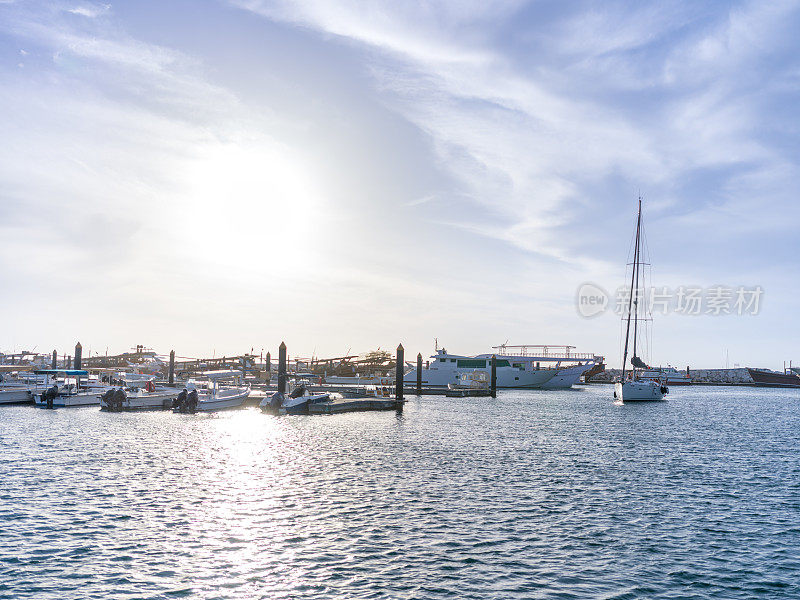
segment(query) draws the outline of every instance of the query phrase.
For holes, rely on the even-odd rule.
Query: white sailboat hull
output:
[[[657,382],[649,381],[626,381],[623,383],[619,382],[615,383],[614,397],[619,401],[626,402],[634,402],[661,401],[668,392],[667,388]]]

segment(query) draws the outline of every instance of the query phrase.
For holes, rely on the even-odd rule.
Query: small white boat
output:
[[[190,381],[186,387],[187,395],[179,394],[176,404],[173,408],[173,412],[212,412],[235,409],[242,407],[249,396],[251,390],[249,385],[242,386],[237,384],[241,382],[243,376],[241,371],[227,370],[220,371],[208,371],[201,375],[208,381],[202,382]],[[233,384],[221,383],[229,379]],[[181,397],[188,400],[188,402],[181,402]]]
[[[0,376],[0,405],[25,404],[33,404],[35,395],[42,392],[45,388],[46,380],[44,376],[34,374],[26,372],[19,373],[16,372],[12,373],[6,373]]]
[[[270,397],[263,399],[259,405],[262,411],[274,414],[283,415],[287,414],[292,415],[305,414],[309,413],[308,405],[321,402],[327,402],[334,395],[328,392],[314,393],[310,392],[306,386],[301,384],[297,386],[287,395],[280,392],[277,392]]]
[[[669,386],[678,385],[676,386],[691,385],[692,381],[687,373],[678,371],[675,367],[667,366],[669,367],[659,367],[639,372],[639,380],[651,380],[665,383]]]
[[[100,402],[100,395],[97,387],[88,392],[82,385],[82,380],[89,375],[86,370],[64,369],[41,369],[33,372],[39,375],[45,375],[46,381],[44,390],[34,396],[36,406],[44,408],[76,407],[87,406],[98,406]]]
[[[171,409],[174,398],[179,394],[174,388],[155,386],[155,376],[143,377],[139,375],[126,376],[123,378],[124,386],[117,388],[113,388],[105,392],[101,397],[101,410],[110,412],[131,411],[164,410]]]
[[[457,382],[448,384],[448,390],[462,390],[466,389],[473,390],[488,390],[490,386],[489,377],[485,371],[476,370],[471,372],[460,373]]]
[[[43,387],[39,393],[34,394],[34,402],[36,406],[43,408],[50,408],[96,406],[100,404],[99,392],[109,388],[95,388],[87,389],[85,384],[88,379],[88,371],[76,369],[41,369],[33,372],[37,375],[42,375],[46,378]]]

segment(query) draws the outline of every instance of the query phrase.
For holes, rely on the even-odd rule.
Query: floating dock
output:
[[[335,414],[351,412],[398,410],[402,410],[403,404],[403,400],[380,398],[343,398],[319,403],[309,404],[309,414]]]

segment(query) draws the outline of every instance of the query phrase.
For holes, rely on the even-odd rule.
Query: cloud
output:
[[[607,3],[602,10],[565,11],[538,29],[537,17],[519,18],[527,7],[512,1],[490,10],[485,5],[468,4],[453,18],[453,3],[416,4],[339,2],[334,5],[314,1],[291,3],[252,0],[235,4],[274,20],[296,24],[379,51],[366,57],[386,103],[429,136],[442,168],[461,184],[454,197],[468,198],[484,207],[472,224],[463,214],[450,220],[454,225],[506,241],[522,249],[567,261],[585,261],[587,267],[598,259],[576,251],[574,239],[563,232],[581,230],[582,213],[590,202],[613,210],[634,198],[636,186],[650,191],[662,213],[671,209],[690,210],[697,198],[679,198],[680,182],[735,165],[741,172],[793,172],[798,168],[756,132],[764,119],[759,98],[741,93],[742,70],[758,63],[791,40],[797,3],[747,3],[731,8],[668,3],[645,6],[625,2]],[[728,184],[718,209],[734,214],[753,191]],[[613,176],[628,186],[629,200],[597,196],[595,190]],[[512,21],[535,31],[498,45],[497,32],[514,31]],[[749,72],[759,85],[768,84],[775,73],[768,75]],[[776,209],[784,206],[782,198],[772,197]]]

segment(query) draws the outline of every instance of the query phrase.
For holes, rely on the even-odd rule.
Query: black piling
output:
[[[266,369],[266,381],[268,384],[271,378],[271,357],[270,352],[267,352],[265,361]]]
[[[54,350],[52,355],[52,359],[51,368],[56,370],[57,366],[57,352],[58,351]]]
[[[168,383],[170,386],[174,386],[175,359],[175,350],[170,350],[169,361]]]
[[[416,376],[416,395],[419,396],[422,394],[422,356],[419,352],[417,357]]]
[[[492,399],[497,397],[497,372],[496,374],[497,362],[496,355],[492,355],[491,362],[491,372],[490,391]]]
[[[81,369],[82,351],[82,347],[79,341],[75,347],[74,367],[73,368],[77,370]]]
[[[404,386],[404,349],[401,343],[397,348],[396,363],[396,375],[395,396],[398,408],[398,409],[402,409]]]
[[[285,394],[286,392],[287,357],[287,351],[285,343],[283,341],[279,347],[278,383],[278,392]]]

